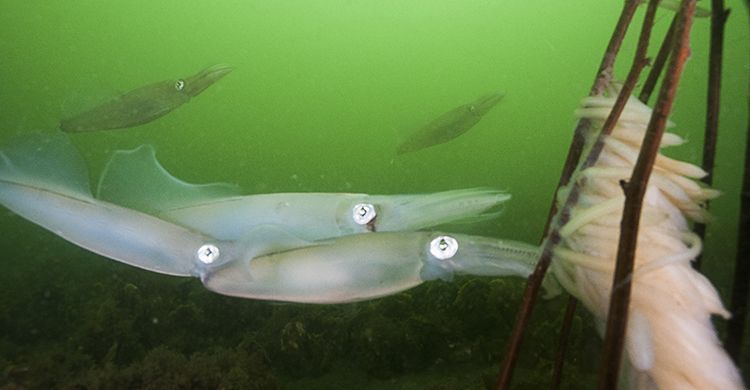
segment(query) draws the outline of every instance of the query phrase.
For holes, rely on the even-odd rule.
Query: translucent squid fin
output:
[[[85,162],[66,134],[56,131],[48,133],[37,133],[20,136],[6,143],[0,151],[0,181],[8,182],[51,191],[72,196],[78,198],[82,197],[91,198],[87,168]]]
[[[237,186],[226,183],[194,184],[188,183],[174,177],[160,164],[156,158],[154,148],[150,145],[144,145],[132,150],[120,150],[115,152],[106,166],[99,181],[97,189],[97,198],[117,204],[151,214],[155,214],[163,210],[186,206],[217,198],[238,195],[239,191]]]

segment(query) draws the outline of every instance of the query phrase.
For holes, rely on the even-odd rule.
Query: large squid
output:
[[[497,217],[502,211],[503,205],[510,197],[508,193],[486,188],[475,188],[447,191],[429,194],[395,195],[375,195],[344,193],[283,193],[240,196],[236,187],[225,183],[191,184],[175,178],[160,165],[151,146],[145,145],[133,150],[115,152],[104,170],[97,189],[97,198],[151,214],[166,220],[187,226],[220,239],[238,240],[255,227],[270,224],[282,224],[292,234],[308,240],[316,240],[357,233],[419,230],[452,222],[472,222]]]
[[[222,294],[269,300],[318,303],[336,303],[363,300],[392,294],[434,279],[450,279],[454,273],[493,276],[510,275],[525,276],[532,272],[539,248],[522,243],[456,234],[400,231],[404,228],[427,227],[455,220],[485,215],[508,197],[486,189],[454,191],[429,195],[385,196],[322,194],[282,194],[277,201],[270,195],[239,197],[225,196],[226,186],[215,185],[194,187],[182,193],[194,193],[193,189],[202,187],[198,198],[186,199],[179,208],[144,211],[122,206],[91,196],[84,161],[63,133],[55,133],[17,139],[0,152],[0,203],[17,214],[92,252],[137,267],[169,275],[198,277],[208,289]],[[257,224],[237,222],[256,218],[252,213],[262,212],[269,202],[302,211],[325,212],[336,210],[348,201],[362,199],[381,206],[382,213],[364,223],[372,209],[358,203],[338,217],[297,220],[298,214],[266,212]],[[225,202],[250,203],[249,209],[235,209],[240,218],[224,222],[230,226],[222,233],[218,229],[226,215],[220,212]],[[366,233],[341,230],[339,218],[350,219]],[[180,222],[180,210],[202,210],[187,222]],[[112,163],[100,187],[112,181],[116,164]],[[424,218],[421,211],[444,211],[441,215]],[[213,204],[207,196],[212,190],[215,200]],[[402,225],[389,220],[393,214]],[[391,234],[382,230],[399,231]]]

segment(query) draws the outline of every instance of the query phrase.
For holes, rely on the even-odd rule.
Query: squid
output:
[[[218,64],[207,68],[191,76],[182,79],[161,81],[137,88],[107,101],[88,110],[64,119],[60,121],[59,128],[63,131],[72,133],[127,128],[136,126],[151,122],[165,115],[186,103],[232,71],[231,67],[222,64]]]
[[[399,145],[396,152],[399,155],[420,150],[447,142],[465,133],[473,127],[496,105],[503,99],[505,93],[493,93],[479,98],[474,101],[457,107],[439,116],[423,127],[412,134]]]
[[[391,195],[376,195],[341,193],[289,193],[241,195],[236,187],[226,183],[194,184],[184,182],[171,175],[157,160],[154,149],[147,144],[133,150],[116,151],[106,166],[97,187],[98,198],[154,215],[168,221],[187,226],[220,239],[238,240],[255,227],[271,224],[282,224],[295,235],[308,240],[317,240],[351,234],[373,232],[411,231],[452,223],[474,222],[495,218],[503,212],[504,203],[511,198],[509,194],[491,188],[474,188],[439,192],[431,194]]]
[[[215,267],[200,277],[207,289],[226,295],[248,298],[322,304],[360,301],[389,295],[412,288],[426,281],[439,279],[450,281],[455,274],[490,276],[514,276],[527,277],[533,270],[539,254],[538,247],[518,242],[466,235],[435,232],[389,232],[356,234],[309,244],[291,244],[289,250],[274,251],[246,260],[234,261]],[[271,231],[270,236],[279,237]]]
[[[169,221],[149,213],[94,197],[91,192],[85,163],[64,134],[56,132],[51,134],[31,136],[13,141],[0,151],[0,204],[24,218],[89,251],[132,266],[168,275],[198,278],[209,290],[230,296],[278,301],[327,304],[357,301],[390,295],[436,279],[450,280],[454,274],[497,276],[514,275],[524,277],[531,274],[540,248],[525,243],[459,234],[420,231],[364,232],[311,240],[294,234],[303,227],[294,229],[278,221],[231,231],[244,233],[232,239],[215,237],[207,233],[213,229],[202,229]],[[206,222],[214,223],[213,216],[205,214]]]

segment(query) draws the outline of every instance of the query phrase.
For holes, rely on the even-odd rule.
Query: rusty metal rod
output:
[[[562,376],[569,335],[577,306],[577,299],[572,296],[569,296],[562,324],[560,329],[560,333],[558,341],[558,349],[556,353],[556,357],[552,377],[551,390],[555,390],[559,389],[562,382]]]
[[[663,40],[657,55],[651,66],[651,70],[643,87],[639,96],[639,100],[646,104],[655,85],[663,69],[672,47],[675,23],[677,19],[677,15],[675,15]],[[577,305],[577,300],[571,296],[568,301],[564,318],[560,330],[560,334],[556,359],[552,376],[552,384],[551,389],[558,389],[561,383],[562,369],[564,365],[562,361],[565,356],[567,341],[569,337],[568,333],[572,327],[570,323],[574,318],[573,314]]]
[[[605,140],[611,133],[616,125],[619,118],[638,81],[640,74],[648,63],[647,55],[650,38],[658,2],[655,0],[651,0],[644,19],[636,51],[631,68],[621,88],[617,98],[594,143],[580,168],[581,171],[595,165],[603,149]],[[569,196],[561,212],[557,223],[552,231],[546,244],[543,253],[551,252],[554,247],[560,240],[558,229],[566,223],[572,209],[577,205],[580,191],[585,182],[581,181],[574,184]],[[556,376],[562,374],[554,371],[552,381],[554,385],[560,379]],[[561,342],[565,341],[565,336],[561,335]],[[555,245],[551,244],[554,237]]]
[[[738,238],[730,310],[732,317],[728,322],[727,329],[727,336],[724,344],[729,354],[740,367],[745,324],[747,313],[747,302],[750,283],[750,240],[747,239],[750,235],[750,119],[749,117],[747,131],[743,179],[740,197],[740,204],[738,230]],[[750,83],[748,89],[748,112],[750,112]],[[747,1],[747,10],[750,17],[750,1]]]
[[[712,8],[708,76],[707,105],[704,140],[702,168],[709,174],[701,180],[708,186],[712,185],[720,111],[720,104],[721,82],[724,34],[724,27],[730,10],[724,8],[724,0],[712,0]],[[693,230],[703,241],[706,231],[706,225],[702,223],[696,223]],[[700,270],[702,263],[702,254],[694,260],[694,267]],[[708,208],[708,201],[705,206]]]
[[[640,0],[629,0],[624,3],[623,9],[608,44],[589,93],[590,96],[600,95],[611,82],[613,77],[614,64],[628,29],[638,5],[640,4]],[[586,136],[591,126],[590,120],[582,119],[577,123],[564,165],[558,183],[557,190],[568,184],[571,177],[576,168],[581,156],[585,144]],[[550,208],[544,231],[545,237],[549,229],[549,226],[557,210],[555,200],[552,201]]]
[[[630,181],[624,183],[625,199],[612,291],[609,307],[599,379],[599,390],[608,390],[617,388],[624,344],[624,340],[627,324],[633,268],[643,197],[645,193],[656,156],[659,151],[661,140],[674,99],[684,65],[689,53],[689,34],[697,0],[683,0],[675,32],[675,43],[668,69],[649,123],[639,155]]]
[[[672,47],[673,47],[673,42],[674,30],[677,18],[677,15],[675,15],[660,47],[659,51],[652,64],[651,71],[650,71],[639,95],[639,100],[645,104],[647,104],[662,72]]]
[[[749,121],[747,133],[743,180],[741,192],[738,233],[738,240],[730,309],[732,316],[727,325],[727,337],[724,343],[729,354],[739,366],[744,336],[745,321],[747,314],[747,303],[749,287],[750,269],[750,230],[750,121]],[[747,108],[750,110],[750,103]]]
[[[518,312],[502,364],[495,385],[496,389],[501,390],[509,388],[523,337],[543,279],[551,260],[551,251],[546,249],[541,256],[534,271],[528,278],[521,305]],[[595,95],[600,94],[611,81],[614,63],[627,31],[640,0],[626,0],[624,6],[597,72],[590,94]],[[585,143],[585,135],[591,126],[590,121],[581,119],[577,124],[558,186],[558,190],[569,182],[570,178],[578,163]],[[555,201],[556,197],[554,197],[545,228],[545,235],[556,212]],[[548,248],[553,247],[560,240],[559,234],[555,237],[546,240]]]

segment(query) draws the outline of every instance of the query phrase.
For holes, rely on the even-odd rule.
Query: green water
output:
[[[61,117],[84,108],[97,98],[161,80],[186,76],[214,63],[229,63],[235,70],[192,101],[160,120],[133,129],[72,135],[95,179],[113,150],[153,144],[162,163],[178,177],[191,182],[225,181],[239,184],[246,193],[301,191],[392,193],[426,192],[476,186],[499,187],[514,197],[501,219],[466,229],[471,233],[534,242],[539,240],[574,125],[573,110],[589,88],[620,9],[620,1],[419,0],[233,1],[196,2],[172,1],[92,1],[0,0],[0,141],[32,130],[53,130]],[[522,290],[522,281],[464,278],[451,283],[434,282],[397,296],[366,303],[328,307],[274,304],[222,297],[204,290],[200,283],[151,274],[95,256],[4,210],[0,216],[0,247],[5,255],[0,280],[0,386],[117,388],[128,387],[353,388],[482,388],[495,374]],[[739,188],[747,120],[748,24],[745,3],[734,0],[726,34],[721,119],[715,186],[725,194],[710,206],[716,217],[706,241],[705,271],[718,285],[726,301],[735,250]],[[666,153],[699,164],[703,131],[709,21],[695,22],[692,49],[672,118],[689,143]],[[447,110],[493,91],[505,91],[505,99],[468,133],[447,144],[397,157],[394,149],[408,134]],[[530,330],[517,378],[520,388],[534,388],[546,384],[564,298],[543,303]],[[575,323],[567,387],[586,385],[596,371],[598,342],[583,310]],[[629,67],[636,37],[631,33],[616,73],[622,78]],[[661,37],[671,21],[671,12],[658,13],[654,36]]]

